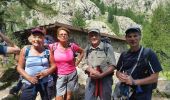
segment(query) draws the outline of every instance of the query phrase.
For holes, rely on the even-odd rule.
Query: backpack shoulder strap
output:
[[[69,47],[71,48],[74,53],[75,51],[73,45],[73,43],[69,43]]]
[[[53,44],[52,49],[54,51],[57,49],[58,43],[59,42],[57,42]]]
[[[44,57],[48,59],[49,60],[50,53],[49,49],[45,49],[44,53]]]
[[[32,45],[27,45],[25,51],[25,59],[26,59],[29,53],[31,46]]]
[[[101,51],[105,51],[104,52],[107,58],[108,52],[109,47],[108,46],[109,44],[105,42],[103,42],[104,46],[103,44],[103,49],[99,50]],[[92,50],[90,50],[90,45],[88,44],[85,50],[86,51],[86,55],[85,57],[86,59],[91,51],[92,53]]]
[[[87,60],[89,53],[93,50],[90,50],[90,45],[88,44],[85,49],[86,54],[85,57]]]
[[[149,58],[149,57],[151,50],[150,48],[144,48],[143,54],[145,58],[146,56],[147,61]]]
[[[75,44],[73,43],[69,43],[69,45],[73,53],[73,56],[76,57],[77,57],[77,53],[76,50],[75,50],[73,45]]]
[[[109,49],[108,45],[110,45],[106,42],[102,42],[104,43],[104,48],[103,46],[104,52],[107,58],[108,53],[108,49]]]

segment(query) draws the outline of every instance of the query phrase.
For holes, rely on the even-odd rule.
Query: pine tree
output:
[[[79,10],[78,9],[75,13],[73,18],[72,19],[72,25],[76,27],[84,28],[86,24],[85,21],[83,13]]]
[[[113,21],[113,11],[112,7],[108,7],[108,19],[107,19],[109,23],[112,23]]]
[[[105,13],[105,8],[106,10],[104,3],[102,1],[99,7],[100,10],[102,15],[106,14]]]
[[[161,63],[165,69],[169,69],[168,68],[170,65],[170,44],[169,46],[170,40],[170,11],[169,13],[170,8],[170,4],[169,4],[164,8],[161,4],[153,13],[153,17],[152,15],[151,22],[146,24],[149,24],[145,26],[144,27],[144,34],[143,43],[147,46],[153,48],[156,52],[158,56],[160,61],[161,61]]]

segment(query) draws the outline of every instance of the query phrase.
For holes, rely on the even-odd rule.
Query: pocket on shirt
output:
[[[107,56],[103,53],[101,53],[97,55],[97,57],[103,59],[101,58],[105,59],[106,57]]]

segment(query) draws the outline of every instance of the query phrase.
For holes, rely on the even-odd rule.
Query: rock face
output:
[[[71,25],[71,18],[72,18],[74,13],[76,12],[74,11],[80,10],[84,15],[86,19],[90,19],[94,16],[92,15],[99,16],[100,14],[100,12],[98,7],[96,7],[96,5],[92,2],[88,0],[39,0],[39,2],[47,3],[48,4],[52,5],[52,8],[58,12],[59,13],[55,16],[50,18],[46,18],[42,13],[38,13],[36,12],[34,16],[38,18],[40,24],[53,23],[56,21],[70,25]]]
[[[159,92],[164,93],[166,93],[166,95],[170,95],[170,81],[168,80],[159,80],[158,83],[157,87],[159,91]]]
[[[92,19],[94,16],[97,17],[101,16],[100,10],[99,9],[94,3],[89,0],[38,0],[38,2],[49,4],[57,13],[57,15],[53,16],[47,16],[40,12],[34,11],[34,10],[29,13],[31,13],[31,17],[27,18],[26,16],[27,24],[30,25],[31,25],[33,21],[33,20],[37,20],[38,24],[41,25],[52,23],[59,22],[70,25],[72,24],[71,20],[74,14],[77,10],[79,10],[83,13],[86,20],[87,28],[94,26],[100,28],[103,33],[107,33],[113,35],[115,35],[115,33],[111,31],[111,29],[104,23],[106,22],[102,20],[94,21]],[[154,9],[161,3],[166,3],[164,2],[169,0],[103,0],[104,4],[108,6],[113,4],[118,6],[118,8],[128,9],[129,8],[134,9],[134,12],[139,13],[151,14]],[[118,23],[119,27],[119,32],[122,36],[123,35],[126,28],[132,25],[136,25],[136,23],[132,20],[129,18],[128,18],[121,16],[116,16],[116,19]],[[107,17],[107,15],[105,18],[106,21]]]
[[[123,35],[126,33],[124,33],[127,28],[131,26],[135,26],[135,25],[140,27],[142,26],[138,24],[134,22],[134,21],[127,17],[121,16],[115,16],[117,21],[119,25],[119,34]]]
[[[87,25],[87,29],[95,28],[100,29],[100,32],[103,33],[109,34],[112,35],[117,35],[115,33],[111,31],[111,29],[106,25],[107,24],[101,21],[87,20],[86,21]]]
[[[79,10],[83,12],[86,19],[92,19],[93,16],[96,15],[94,16],[99,16],[100,15],[100,11],[98,7],[96,7],[96,5],[94,3],[89,0],[75,0],[75,9],[78,10]]]
[[[169,0],[103,0],[105,4],[109,5],[110,3],[110,5],[113,4],[117,5],[119,8],[127,9],[130,8],[134,10],[136,12],[144,13],[149,14],[151,14],[154,9],[158,7],[159,4],[164,3],[162,4],[167,3],[165,2]]]
[[[43,14],[39,12],[34,11],[30,12],[32,13],[32,18],[29,18],[27,22],[27,24],[31,24],[31,23],[33,19],[37,19],[39,24],[42,25],[56,22],[56,21],[70,25],[71,25],[71,20],[75,12],[75,11],[79,10],[83,13],[87,23],[86,22],[87,26],[89,24],[91,25],[86,27],[88,28],[95,25],[95,28],[97,24],[97,26],[102,32],[107,33],[113,35],[115,35],[115,33],[111,31],[111,30],[102,20],[100,21],[90,21],[93,17],[94,16],[96,17],[101,15],[99,8],[92,2],[89,0],[39,0],[39,2],[50,4],[52,8],[58,12],[59,13],[55,16],[51,17],[47,17]],[[103,0],[104,4],[107,5],[111,5],[113,4],[118,6],[118,8],[129,9],[129,8],[134,9],[134,12],[149,14],[151,14],[154,9],[161,3],[166,3],[164,2],[169,0]],[[119,33],[122,35],[128,26],[135,25],[137,24],[132,20],[129,18],[128,18],[121,16],[116,16],[117,21],[119,26]],[[104,18],[107,19],[107,17]]]

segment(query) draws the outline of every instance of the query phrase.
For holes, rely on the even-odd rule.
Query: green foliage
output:
[[[12,31],[15,31],[13,26],[14,26],[20,29],[27,28],[25,27],[27,26],[22,24],[26,24],[26,19],[23,18],[29,18],[30,16],[30,11],[33,10],[44,13],[45,14],[48,16],[56,15],[57,13],[57,11],[53,10],[51,7],[51,5],[45,4],[42,3],[37,1],[38,0],[1,0],[0,3],[0,21],[1,21],[0,25],[5,25],[5,28],[7,24],[12,24],[10,29],[12,29]]]
[[[119,26],[117,21],[115,17],[114,18],[114,19],[112,23],[112,27],[115,28],[112,30],[116,33],[115,34],[119,35]]]
[[[30,11],[35,12],[40,12],[48,17],[49,17],[53,16],[57,14],[57,11],[53,10],[51,6],[52,5],[44,4],[41,2],[36,1],[38,0],[1,0],[0,3],[0,31],[1,29],[4,33],[8,33],[5,35],[8,35],[14,42],[19,44],[21,41],[22,40],[17,40],[18,38],[12,34],[15,31],[22,30],[29,27],[37,26],[38,24],[38,23],[35,19],[31,22],[33,22],[32,26],[31,24],[27,24],[26,22],[31,16]]]
[[[38,21],[35,19],[32,20],[32,25],[34,26],[38,26]]]
[[[86,24],[85,21],[83,13],[79,10],[78,9],[75,13],[73,18],[72,19],[72,25],[76,27],[83,28],[84,28]]]
[[[170,71],[166,70],[164,70],[161,74],[160,72],[160,76],[165,78],[169,80],[170,80]]]
[[[100,10],[101,14],[104,15],[107,8],[103,2],[104,1],[98,0],[89,0],[91,1],[96,4],[96,5]]]
[[[167,4],[166,8],[161,5],[153,12],[153,16],[152,16],[150,24],[149,22],[145,24],[144,25],[144,29],[143,27],[144,32],[143,44],[148,47],[153,48],[155,52],[156,52],[161,63],[165,71],[166,70],[170,70],[169,68],[170,64],[170,44],[169,46],[170,40],[170,9],[170,4]]]
[[[99,8],[101,12],[102,15],[106,14],[105,13],[106,8],[103,2],[101,2],[99,6]]]
[[[113,10],[113,14],[119,16],[125,16],[130,18],[136,22],[140,24],[142,24],[145,22],[144,18],[145,20],[145,16],[142,14],[138,14],[133,12],[133,10],[129,8],[129,9],[118,8],[116,4],[114,5],[113,5],[109,7],[108,8],[108,9],[112,9]]]
[[[113,15],[113,11],[112,7],[109,7],[108,10],[108,19],[107,19],[109,23],[112,23],[113,21],[113,17],[114,19]]]
[[[98,8],[100,4],[100,0],[89,0],[92,1],[95,5],[96,3],[96,5]]]

